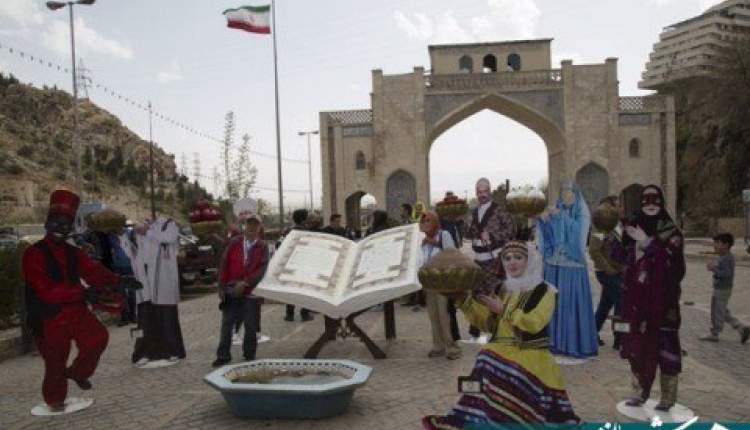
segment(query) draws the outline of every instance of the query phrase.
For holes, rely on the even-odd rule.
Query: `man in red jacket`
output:
[[[256,333],[258,329],[257,325],[258,301],[251,298],[253,290],[263,278],[269,261],[269,250],[263,239],[263,227],[258,217],[252,216],[245,221],[244,235],[233,238],[226,248],[220,265],[219,282],[218,288],[221,301],[219,307],[222,311],[220,341],[217,351],[217,358],[213,363],[214,368],[231,362],[232,329],[237,321],[242,321],[244,325],[243,354],[245,360],[250,361],[255,359],[257,344]]]
[[[42,389],[44,399],[50,411],[54,413],[64,412],[68,386],[67,379],[72,379],[83,391],[93,388],[89,381],[108,342],[108,331],[88,309],[86,301],[95,302],[95,288],[119,285],[120,279],[100,264],[92,260],[80,249],[65,242],[73,230],[73,224],[79,203],[79,197],[70,191],[58,190],[51,193],[50,206],[45,227],[47,231],[46,237],[25,250],[22,261],[23,274],[27,285],[26,291],[28,315],[27,322],[34,335],[37,346],[45,364],[45,372]],[[68,368],[67,363],[72,341],[76,343],[78,355]],[[93,288],[82,287],[81,279]]]

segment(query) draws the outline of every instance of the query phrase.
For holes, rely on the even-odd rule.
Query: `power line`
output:
[[[81,72],[77,78],[82,80],[78,82],[85,82],[87,97],[89,88],[98,90],[104,94],[145,112],[149,111],[147,103],[142,103],[117,91],[113,88],[101,83],[95,82],[88,76]],[[152,110],[154,119],[160,120],[164,123],[181,130],[202,138],[221,144],[223,140],[202,131],[161,112],[155,109]],[[69,69],[39,56],[32,55],[24,51],[13,48],[6,43],[0,42],[0,53],[4,50],[11,54],[14,54],[35,64],[68,74]],[[250,150],[250,153],[257,156],[276,160],[276,155]],[[282,162],[293,163],[308,163],[307,159],[297,159],[282,157]]]

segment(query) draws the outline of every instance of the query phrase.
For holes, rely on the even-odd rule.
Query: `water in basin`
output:
[[[344,381],[347,377],[337,372],[320,370],[299,370],[275,369],[273,370],[263,370],[253,371],[246,374],[236,376],[230,380],[233,383],[266,384],[307,385],[312,386]]]

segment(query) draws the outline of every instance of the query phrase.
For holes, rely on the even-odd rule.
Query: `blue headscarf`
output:
[[[547,221],[538,220],[539,232],[539,245],[545,261],[550,261],[557,252],[562,252],[567,259],[579,264],[586,265],[586,246],[591,220],[589,209],[579,187],[575,184],[568,183],[563,186],[555,207],[560,211],[555,215],[551,215]],[[574,204],[567,206],[564,201],[563,193],[567,190],[573,191],[575,198]]]

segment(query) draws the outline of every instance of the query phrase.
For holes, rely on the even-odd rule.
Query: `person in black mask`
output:
[[[73,230],[74,219],[80,202],[78,195],[66,190],[56,190],[51,194],[49,210],[45,226],[47,233],[44,238],[30,246],[24,251],[22,262],[23,275],[26,282],[26,300],[27,316],[25,322],[31,331],[45,366],[42,391],[46,406],[45,414],[60,414],[66,412],[66,408],[73,406],[67,396],[69,379],[83,390],[90,390],[92,386],[90,379],[94,374],[100,357],[108,343],[108,331],[89,309],[89,305],[118,314],[122,307],[103,305],[102,301],[107,293],[119,287],[121,291],[128,287],[139,288],[141,284],[124,277],[119,277],[89,257],[80,249],[66,242]],[[78,351],[75,359],[69,366],[68,359],[74,341]],[[82,281],[90,286],[84,288]]]
[[[660,372],[661,398],[656,410],[667,411],[676,404],[678,375],[682,371],[679,332],[681,322],[679,301],[681,292],[680,283],[685,274],[685,263],[683,251],[683,236],[666,210],[664,194],[657,185],[647,185],[642,192],[641,208],[632,215],[626,224],[623,242],[627,251],[623,305],[623,319],[627,328],[621,352],[622,357],[629,360],[634,377],[633,384],[635,395],[626,402],[630,406],[642,406],[649,398],[657,368]]]

